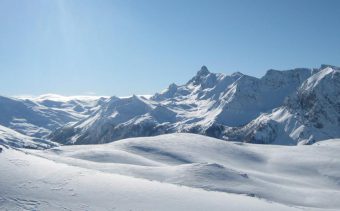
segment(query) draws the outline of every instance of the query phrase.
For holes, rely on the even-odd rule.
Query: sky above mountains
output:
[[[52,1],[38,0],[0,0],[0,95],[37,95],[45,93],[57,93],[67,95],[91,94],[110,95],[152,94],[165,88],[172,82],[180,84],[188,81],[204,64],[213,72],[231,73],[237,71],[259,77],[263,75],[267,69],[286,69],[298,67],[318,67],[323,63],[340,66],[340,1],[332,0],[292,0],[280,1],[260,0],[256,1],[246,0],[229,1],[187,0],[147,0],[143,1],[133,0],[114,1],[108,0],[95,1],[91,0],[56,0]]]

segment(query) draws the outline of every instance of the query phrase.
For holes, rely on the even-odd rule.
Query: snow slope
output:
[[[98,210],[144,210],[148,211],[153,210],[183,210],[187,211],[191,210],[195,211],[200,210],[248,210],[261,211],[265,210],[292,211],[300,209],[266,201],[257,198],[240,195],[205,190],[174,185],[141,179],[80,167],[76,167],[25,153],[21,151],[10,149],[5,149],[0,155],[0,210]]]
[[[240,194],[278,203],[309,210],[340,209],[340,155],[340,140],[325,141],[321,144],[294,146],[258,145],[223,141],[205,136],[190,134],[170,134],[153,137],[125,139],[108,144],[94,145],[84,145],[64,146],[42,151],[28,151],[33,154],[57,162],[110,174],[117,174],[167,183],[220,192]],[[247,201],[238,204],[252,207]],[[226,198],[226,207],[231,202]],[[243,210],[242,206],[235,209],[230,210]],[[95,181],[100,183],[101,179]]]
[[[93,113],[97,110],[99,106],[105,102],[109,97],[105,96],[65,96],[54,94],[46,94],[35,97],[25,96],[19,96],[16,98],[22,100],[31,101],[40,106],[43,106],[53,110],[59,111],[63,111],[73,116],[78,120],[82,119]]]
[[[24,148],[43,149],[58,146],[58,144],[53,142],[48,141],[41,139],[35,138],[28,136],[24,135],[9,128],[0,125],[0,144],[8,146],[16,147],[17,148]]]
[[[38,138],[44,138],[57,128],[65,125],[71,122],[76,122],[92,114],[105,99],[106,98],[67,97],[52,95],[45,95],[35,98],[12,98],[0,96],[0,125],[10,128],[27,136]]]

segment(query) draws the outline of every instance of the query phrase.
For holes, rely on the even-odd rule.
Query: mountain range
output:
[[[36,97],[0,97],[0,142],[11,143],[19,143],[12,140],[23,140],[22,136],[27,137],[17,146],[30,147],[46,147],[61,144],[95,144],[106,143],[125,138],[133,137],[152,136],[171,133],[194,133],[213,137],[225,140],[255,143],[288,145],[309,144],[328,139],[340,138],[340,68],[322,64],[320,68],[298,68],[284,71],[268,70],[261,79],[236,72],[230,75],[218,73],[211,73],[206,66],[202,67],[193,78],[183,85],[170,84],[168,88],[151,96],[111,97],[90,97],[86,96],[64,97],[56,95],[47,95]]]

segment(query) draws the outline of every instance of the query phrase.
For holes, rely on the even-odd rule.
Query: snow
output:
[[[145,95],[135,95],[121,96],[117,97],[121,99],[130,98],[134,96],[136,96],[142,98],[148,99],[152,97],[154,95],[147,94],[143,94]]]
[[[285,104],[280,107],[260,116],[245,126],[239,129],[243,134],[247,134],[253,142],[255,140],[267,141],[267,143],[288,145],[295,144],[310,144],[327,139],[340,137],[340,112],[339,108],[340,100],[340,71],[327,67],[324,69],[320,70],[304,81],[295,94],[290,96],[287,100]],[[258,134],[259,129],[263,132]],[[241,136],[236,138],[242,138]]]
[[[253,210],[257,211],[270,210],[286,211],[301,210],[300,208],[287,206],[248,196],[206,190],[145,180],[89,168],[79,167],[58,162],[13,149],[5,149],[0,155],[0,210],[7,210],[115,210],[203,210]]]
[[[340,70],[333,69],[329,67],[328,67],[320,71],[312,76],[313,77],[308,78],[308,79],[305,84],[305,89],[312,89],[319,84],[320,84],[321,81],[330,74],[335,74],[337,71],[339,75]]]
[[[0,125],[0,144],[6,145],[14,147],[25,148],[31,148],[40,149],[49,148],[53,146],[58,146],[58,144],[53,142],[43,140],[24,135],[9,128],[3,127],[5,126]]]
[[[114,174],[160,182],[159,187],[166,183],[204,190],[210,193],[227,193],[240,194],[246,198],[260,199],[264,202],[268,201],[285,205],[291,207],[310,210],[319,209],[331,209],[336,210],[340,209],[340,202],[336,199],[340,198],[340,157],[339,152],[340,144],[333,140],[324,141],[329,144],[305,146],[289,146],[261,145],[227,142],[217,139],[199,135],[179,133],[152,137],[126,139],[107,144],[95,145],[64,146],[42,151],[26,150],[30,154],[72,166],[107,174]],[[226,196],[224,206],[229,206],[230,201]],[[246,200],[240,204],[251,207]],[[235,210],[242,210],[242,207],[235,207]],[[102,181],[99,177],[95,183]],[[206,201],[213,200],[209,196]]]
[[[83,96],[69,97],[65,97],[57,95],[46,95],[30,99],[28,97],[24,98],[12,98],[0,96],[0,124],[6,127],[16,131],[24,135],[40,139],[46,139],[51,132],[60,127],[73,122],[77,122],[87,117],[96,112],[105,101],[107,99],[100,97],[87,97]]]

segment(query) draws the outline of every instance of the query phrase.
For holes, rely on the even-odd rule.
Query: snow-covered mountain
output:
[[[263,114],[248,124],[243,127],[236,128],[224,128],[220,134],[235,140],[244,140],[248,142],[259,143],[292,144],[311,144],[319,141],[336,137],[340,137],[340,72],[339,68],[330,67],[326,67],[317,72],[307,79],[303,83],[294,94],[288,97],[283,105],[268,113]]]
[[[0,118],[1,134],[0,139],[5,143],[12,143],[12,146],[19,146],[32,147],[36,146],[39,148],[46,146],[51,146],[56,145],[48,141],[46,137],[53,131],[71,122],[76,122],[87,117],[96,111],[106,98],[94,97],[64,97],[56,95],[45,95],[37,97],[16,97],[18,98],[0,96]],[[17,143],[16,143],[12,140],[17,140]],[[21,137],[17,139],[13,137]]]
[[[0,125],[0,145],[5,145],[18,148],[27,148],[40,149],[44,149],[53,147],[58,146],[58,144],[47,140],[33,137],[25,135],[6,127]]]
[[[107,96],[64,96],[53,94],[47,94],[34,97],[22,96],[16,97],[19,99],[31,101],[37,104],[37,105],[44,106],[51,109],[64,111],[77,118],[77,119],[81,119],[88,116],[94,112],[108,98]]]
[[[112,97],[102,105],[100,109],[88,117],[72,124],[67,125],[55,131],[50,137],[54,141],[66,144],[84,144],[105,143],[128,137],[149,136],[177,132],[188,132],[202,134],[227,140],[233,140],[260,143],[293,144],[301,143],[306,144],[325,139],[339,137],[340,126],[336,118],[340,115],[338,100],[339,83],[338,76],[339,72],[338,68],[326,64],[317,69],[300,68],[284,71],[270,70],[261,78],[256,78],[237,72],[230,75],[209,72],[208,68],[203,66],[192,79],[183,85],[171,84],[167,89],[148,98],[135,96],[124,98]],[[326,112],[326,116],[322,115]]]

